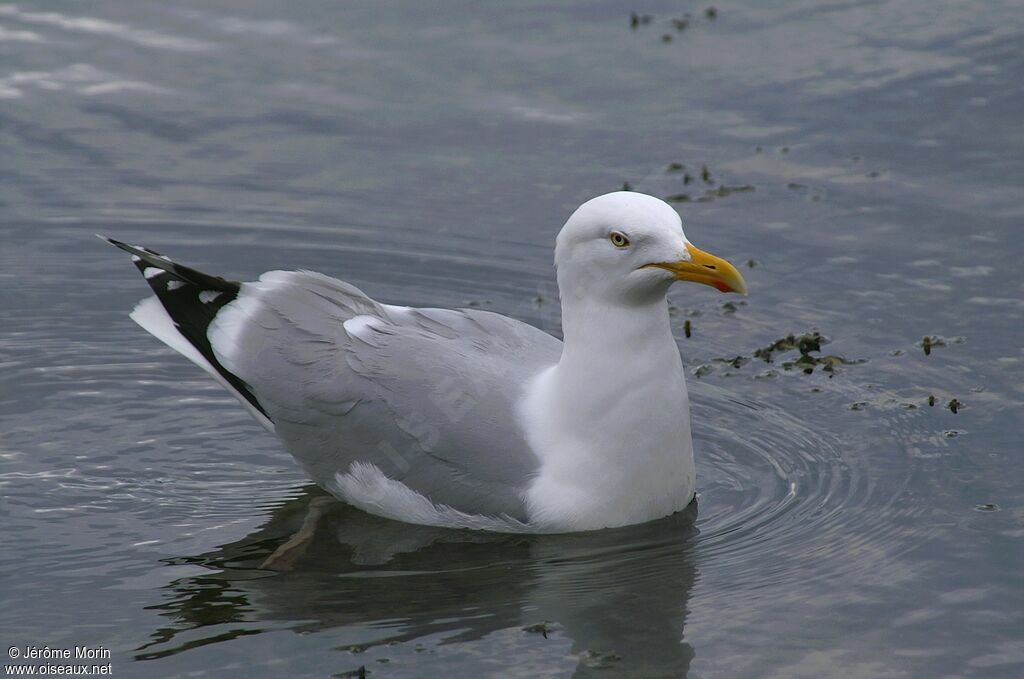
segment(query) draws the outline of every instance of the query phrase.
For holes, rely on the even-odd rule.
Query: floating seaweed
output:
[[[690,338],[692,329],[691,325],[691,321],[688,319],[684,321],[683,331],[684,329],[684,334],[686,338]]]
[[[754,357],[763,359],[765,362],[772,363],[776,353],[783,353],[797,349],[803,356],[813,351],[821,351],[821,344],[828,344],[830,340],[816,331],[799,335],[791,334],[774,342],[769,346],[757,349],[753,353]]]
[[[829,355],[817,357],[813,357],[808,355],[804,355],[795,361],[787,361],[782,364],[783,368],[787,370],[797,368],[801,368],[805,374],[812,374],[815,366],[820,366],[823,372],[828,373],[831,378],[834,375],[838,366],[847,365],[854,365],[864,363],[865,359],[847,359],[841,356],[835,355]]]
[[[752,361],[750,357],[740,355],[734,356],[736,357],[726,359],[724,358],[717,358],[713,360],[716,362],[723,363],[729,365],[734,368],[740,368]]]
[[[541,634],[546,640],[549,633],[553,633],[559,629],[558,625],[549,621],[542,621],[544,622],[537,623],[523,627],[522,631],[532,634]]]
[[[930,355],[932,346],[944,346],[944,342],[940,338],[929,336],[924,336],[921,343],[925,356]]]
[[[957,399],[953,397],[949,402],[947,406],[953,414],[958,414],[959,409],[963,407],[963,403]]]
[[[828,373],[830,377],[834,375],[839,366],[864,363],[865,359],[850,359],[837,355],[811,356],[812,352],[820,352],[822,344],[826,344],[831,340],[815,331],[798,336],[791,334],[774,342],[770,345],[754,351],[753,356],[761,359],[768,363],[774,363],[775,354],[796,350],[801,354],[798,358],[783,362],[782,367],[786,370],[800,370],[806,374],[812,374],[816,367],[820,367],[823,372]]]
[[[725,197],[734,193],[751,192],[756,190],[753,185],[745,184],[741,185],[722,185],[710,192],[710,194],[716,197]]]
[[[944,347],[950,344],[963,344],[966,340],[966,338],[959,336],[948,338],[938,335],[925,335],[917,345],[922,348],[926,356],[930,354],[932,349],[936,347]]]
[[[713,366],[709,364],[702,364],[693,370],[693,375],[699,379],[710,373],[714,370]]]
[[[642,15],[635,12],[631,12],[630,17],[630,28],[635,29],[641,24],[645,25],[651,23],[652,19],[651,15],[644,14]]]
[[[702,182],[713,187],[704,190],[702,194],[679,193],[667,196],[665,200],[669,202],[708,202],[717,198],[723,198],[735,193],[752,192],[756,190],[755,186],[748,184],[727,185],[715,178],[707,164],[703,163],[700,169],[699,176]],[[666,173],[682,173],[682,182],[684,186],[689,186],[697,180],[687,169],[687,165],[680,162],[671,162],[666,169]]]
[[[716,188],[706,190],[703,194],[699,195],[695,198],[688,193],[681,193],[670,195],[664,198],[668,202],[688,202],[692,201],[701,202],[709,202],[716,199],[726,197],[735,193],[752,192],[756,190],[754,186],[747,184],[743,185],[722,185]],[[689,184],[693,179],[687,173],[683,178],[684,184]]]

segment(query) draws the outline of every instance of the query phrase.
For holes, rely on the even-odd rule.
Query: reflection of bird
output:
[[[234,283],[189,269],[149,250],[110,241],[129,252],[157,295],[138,304],[131,318],[211,374],[240,399],[261,423],[277,434],[312,478],[336,496],[371,513],[414,523],[508,531],[574,531],[641,523],[681,510],[693,499],[695,479],[687,396],[681,360],[670,327],[665,294],[674,280],[689,280],[745,294],[745,281],[730,263],[694,248],[685,238],[677,213],[663,201],[637,193],[617,192],[589,200],[571,216],[557,238],[555,256],[562,307],[564,343],[527,324],[487,311],[399,307],[377,302],[347,283],[312,272],[268,272],[252,283]]]
[[[335,647],[341,638],[360,642],[355,656],[343,652],[329,664],[372,664],[375,657],[415,654],[415,676],[447,676],[450,672],[432,668],[432,654],[410,650],[416,642],[439,648],[462,642],[461,672],[472,677],[492,675],[496,642],[503,645],[502,657],[509,665],[503,676],[537,676],[525,667],[540,662],[548,675],[585,676],[604,663],[619,671],[616,676],[685,676],[694,653],[683,637],[691,588],[697,577],[694,561],[694,504],[685,512],[635,528],[564,535],[505,535],[404,524],[369,515],[330,499],[312,485],[301,496],[273,509],[263,526],[246,537],[203,554],[186,556],[173,561],[201,566],[204,570],[174,580],[161,590],[163,601],[155,608],[165,620],[137,652],[137,659],[157,658],[283,626],[303,635],[319,633]],[[264,569],[270,554],[280,555],[288,544],[292,551],[280,575]],[[271,644],[276,660],[288,663],[287,644]],[[297,655],[308,654],[308,644],[291,646]],[[474,672],[476,658],[490,670]]]

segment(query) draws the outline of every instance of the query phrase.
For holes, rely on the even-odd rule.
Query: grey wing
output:
[[[559,358],[562,342],[534,327],[497,314],[474,310],[417,309],[379,304],[349,284],[310,272],[269,272],[256,283],[243,284],[238,298],[219,313],[210,329],[211,344],[222,365],[247,383],[274,422],[276,433],[315,481],[328,488],[357,462],[375,465],[383,474],[432,500],[469,514],[501,515],[526,520],[522,494],[538,465],[518,423],[517,402],[527,381]]]

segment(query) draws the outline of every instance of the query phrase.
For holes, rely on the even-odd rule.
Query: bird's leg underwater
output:
[[[318,521],[322,516],[327,505],[338,501],[332,497],[319,497],[312,500],[307,507],[306,514],[299,530],[295,533],[260,564],[259,568],[281,572],[292,570],[296,562],[305,552],[315,533]]]

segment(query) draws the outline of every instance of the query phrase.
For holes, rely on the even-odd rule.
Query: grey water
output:
[[[755,2],[638,2],[477,3],[98,0],[0,3],[0,640],[3,648],[103,646],[115,676],[368,677],[1024,677],[1024,466],[1021,455],[1024,396],[1024,4],[919,0]],[[739,264],[751,290],[747,299],[680,284],[671,294],[673,321],[691,386],[700,499],[688,513],[638,527],[567,536],[503,536],[401,525],[345,507],[312,486],[282,448],[206,375],[133,325],[126,314],[147,288],[125,256],[92,237],[95,232],[146,245],[206,272],[247,281],[273,268],[309,268],[349,280],[380,300],[418,305],[479,306],[559,332],[553,237],[576,204],[624,186],[674,200],[692,242]]]

